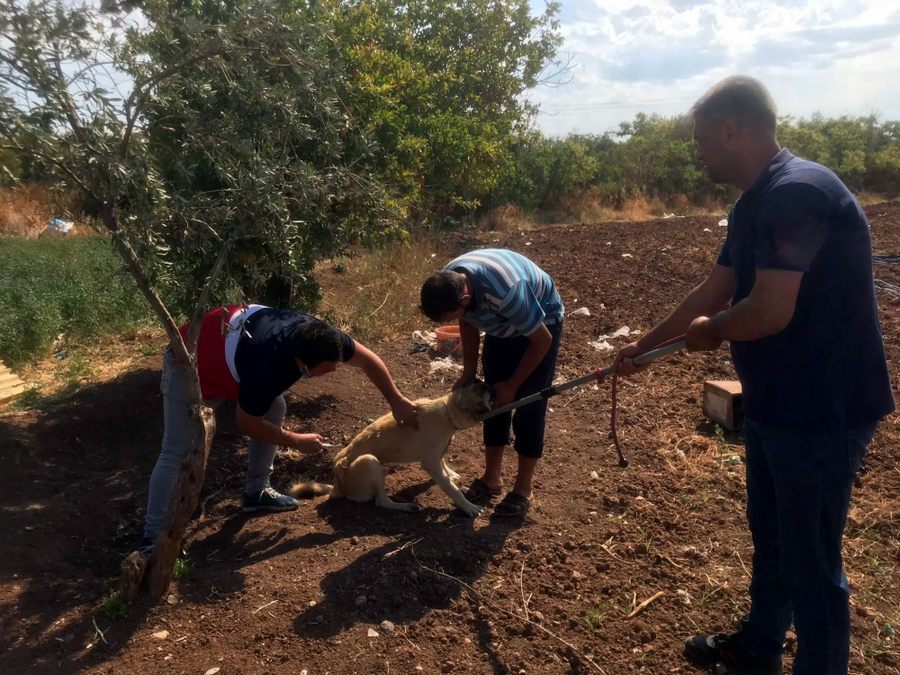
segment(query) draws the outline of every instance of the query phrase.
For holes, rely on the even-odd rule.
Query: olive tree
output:
[[[178,368],[190,375],[190,409],[195,431],[160,535],[149,562],[133,554],[123,565],[124,591],[133,598],[144,575],[155,598],[167,589],[186,526],[197,505],[215,425],[211,410],[204,406],[194,360],[201,319],[210,304],[268,296],[287,301],[312,303],[316,296],[310,273],[315,260],[357,240],[373,241],[392,233],[398,220],[391,195],[373,171],[373,145],[357,128],[342,101],[346,96],[342,62],[326,24],[317,20],[315,6],[294,3],[231,3],[219,14],[216,3],[207,3],[202,18],[167,1],[142,3],[140,12],[107,2],[102,6],[58,0],[10,1],[0,7],[0,148],[39,162],[52,182],[76,195],[83,211],[105,231],[167,333]],[[183,341],[175,317],[186,313],[192,319],[192,329]]]

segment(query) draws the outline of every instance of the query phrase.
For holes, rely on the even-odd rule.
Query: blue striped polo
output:
[[[448,264],[443,270],[465,273],[470,281],[473,291],[472,301],[462,318],[490,336],[502,337],[528,336],[538,329],[541,323],[553,325],[562,319],[564,311],[562,302],[551,277],[526,257],[516,252],[504,249],[480,249],[459,256]]]

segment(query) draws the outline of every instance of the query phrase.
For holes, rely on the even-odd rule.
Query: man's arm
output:
[[[692,290],[671,314],[636,342],[643,351],[648,351],[668,340],[684,334],[693,320],[699,316],[707,316],[718,313],[727,305],[734,293],[735,277],[733,268],[716,265],[704,281]]]
[[[781,332],[790,322],[793,316],[804,272],[808,270],[830,233],[828,215],[834,207],[828,197],[815,186],[803,183],[788,183],[777,188],[768,195],[757,219],[757,232],[755,256],[756,274],[754,285],[748,296],[728,310],[709,319],[702,315],[694,321],[687,333],[688,348],[694,350],[714,349],[721,341],[755,341]]]
[[[623,347],[615,362],[621,374],[629,375],[640,369],[631,362],[634,357],[652,349],[669,340],[684,334],[697,317],[706,316],[718,313],[727,305],[734,293],[735,275],[732,268],[717,264],[713,268],[705,280],[691,291],[677,307],[664,319],[639,340]]]
[[[471,381],[476,377],[478,360],[480,348],[480,332],[478,328],[462,318],[458,320],[459,326],[463,365],[463,371],[460,377],[453,386],[453,389],[457,389]]]
[[[729,309],[709,318],[702,316],[693,321],[687,333],[688,348],[692,350],[706,350],[716,348],[723,340],[734,341],[754,341],[779,333],[789,324],[793,316],[804,272],[772,269],[757,269],[755,283],[749,295]]]
[[[548,328],[542,322],[537,329],[528,335],[529,344],[512,376],[507,381],[494,384],[495,396],[495,406],[499,407],[513,402],[517,391],[541,362],[551,347],[553,338]]]
[[[275,425],[261,417],[250,415],[237,404],[235,417],[238,428],[241,432],[253,439],[261,442],[294,448],[306,453],[319,452],[322,448],[322,437],[317,434],[299,434]]]
[[[350,365],[361,369],[380,392],[389,405],[396,420],[401,424],[407,424],[418,429],[416,406],[400,392],[384,362],[372,351],[357,341],[354,353],[347,363]]]

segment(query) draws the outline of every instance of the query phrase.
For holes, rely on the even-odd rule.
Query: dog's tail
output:
[[[295,498],[310,499],[319,496],[332,494],[333,489],[332,485],[317,482],[307,481],[293,483],[287,492]]]

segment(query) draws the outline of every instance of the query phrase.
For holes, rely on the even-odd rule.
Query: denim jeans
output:
[[[854,479],[868,445],[874,435],[878,422],[856,429],[810,435],[769,428],[749,419],[745,420],[747,516],[754,546],[753,571],[750,587],[751,608],[740,629],[741,642],[755,657],[776,662],[780,658],[784,636],[792,621],[799,641],[793,671],[794,675],[847,675],[850,637],[849,591],[842,563],[841,545]]]
[[[164,412],[164,432],[161,451],[150,478],[144,534],[144,539],[152,542],[156,539],[164,521],[171,496],[177,481],[182,461],[190,447],[192,435],[187,392],[187,383],[176,369],[174,357],[169,349],[165,352],[161,382]],[[264,443],[251,439],[248,450],[249,460],[245,488],[247,494],[259,493],[268,486],[277,445]],[[286,413],[286,404],[283,396],[278,396],[262,418],[278,426],[282,426]],[[222,400],[205,400],[204,404],[215,409]]]

